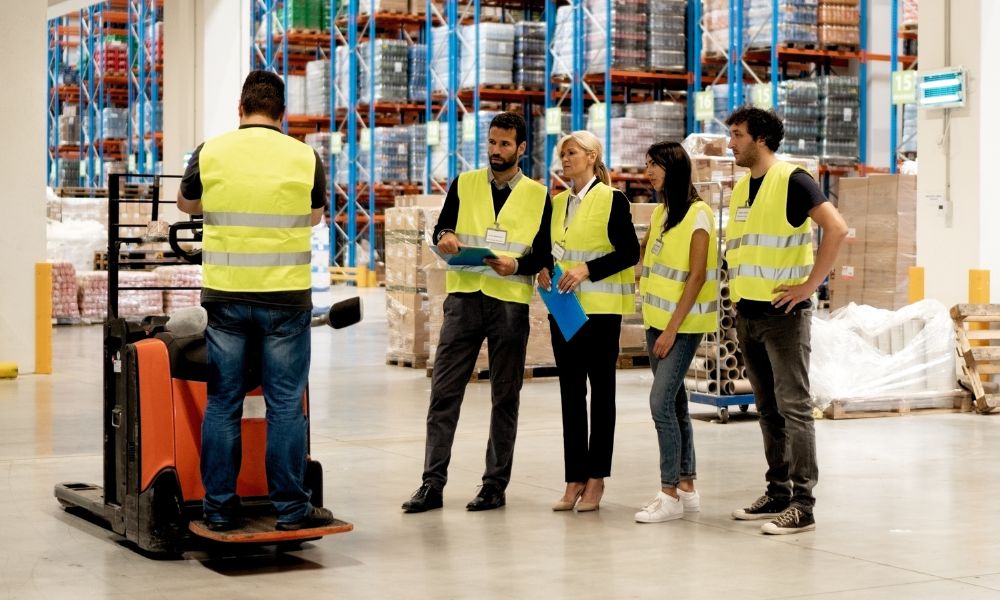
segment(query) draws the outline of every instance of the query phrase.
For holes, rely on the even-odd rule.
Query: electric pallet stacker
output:
[[[157,253],[156,257],[123,250],[123,245],[147,243],[148,237],[123,237],[124,228],[145,228],[147,224],[121,223],[119,210],[126,204],[151,204],[151,222],[159,222],[159,205],[171,203],[159,199],[160,179],[174,176],[161,176],[113,174],[109,176],[108,265],[108,318],[104,324],[103,485],[69,482],[55,485],[55,497],[69,511],[99,521],[148,553],[174,553],[200,538],[226,543],[291,545],[354,529],[350,523],[338,520],[329,526],[291,531],[276,531],[274,510],[268,499],[265,467],[266,427],[263,411],[259,358],[248,360],[247,380],[249,384],[242,423],[242,463],[237,489],[242,501],[241,528],[217,533],[208,529],[201,520],[203,492],[200,474],[201,426],[207,399],[207,351],[203,332],[179,337],[166,329],[166,316],[145,317],[142,322],[118,317],[118,292],[129,289],[195,289],[174,287],[132,288],[119,286],[118,273],[125,269],[145,269],[152,266],[201,263],[200,251],[190,250],[200,243],[202,221],[195,219],[170,225],[167,241],[174,252]],[[340,328],[361,321],[361,307],[358,297],[335,304],[328,313],[313,319],[313,324]],[[312,505],[323,506],[322,467],[317,461],[308,458],[304,484],[312,491]],[[123,178],[151,178],[151,192],[146,199],[122,199],[119,192]],[[303,397],[303,412],[309,415],[308,387]]]

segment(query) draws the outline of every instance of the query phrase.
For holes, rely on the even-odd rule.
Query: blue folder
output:
[[[563,271],[557,264],[552,275],[551,292],[541,287],[538,288],[539,293],[546,306],[556,322],[565,340],[569,341],[580,329],[588,319],[576,293],[559,293],[557,285]]]
[[[483,266],[485,259],[498,258],[490,248],[467,246],[461,246],[457,254],[450,255],[442,254],[442,258],[450,265],[455,266]]]

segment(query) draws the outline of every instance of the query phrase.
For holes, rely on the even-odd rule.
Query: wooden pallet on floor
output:
[[[881,417],[886,417],[964,412],[971,410],[971,395],[963,390],[951,392],[928,392],[869,398],[841,399],[832,401],[823,412],[824,418],[834,420]]]
[[[428,356],[405,353],[387,353],[386,360],[387,365],[418,369],[423,369],[428,368]]]
[[[616,368],[621,369],[649,368],[650,364],[649,357],[646,350],[640,351],[622,351],[617,359]]]
[[[1000,373],[1000,345],[989,345],[1000,343],[1000,329],[988,328],[995,323],[1000,323],[1000,304],[959,304],[952,307],[951,311],[956,339],[956,350],[963,375],[972,391],[977,412],[987,414],[1000,406],[1000,394],[988,392],[985,388],[983,377]]]

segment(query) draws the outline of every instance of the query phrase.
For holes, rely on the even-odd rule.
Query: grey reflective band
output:
[[[672,280],[680,282],[686,282],[689,272],[681,270],[670,268],[660,264],[654,264],[652,268],[644,266],[642,272],[642,276],[649,277],[650,273]],[[714,281],[718,279],[718,271],[710,268],[706,270],[706,281]]]
[[[311,215],[289,215],[246,213],[210,212],[204,214],[204,224],[214,226],[239,226],[263,228],[292,228],[311,227]]]
[[[203,264],[218,266],[253,267],[272,267],[310,265],[311,260],[311,251],[282,253],[231,253],[215,251],[206,251],[202,250]]]
[[[487,247],[493,249],[499,249],[511,252],[518,253],[522,256],[527,253],[531,246],[512,242],[505,244],[492,244],[488,242],[485,236],[478,236],[463,234],[456,234],[461,244],[482,247]]]
[[[731,279],[737,277],[746,277],[759,278],[774,281],[795,280],[793,279],[807,278],[811,274],[812,266],[802,266],[782,268],[773,268],[744,264],[730,269],[729,275]]]
[[[566,250],[561,260],[569,261],[584,262],[597,259],[610,254],[610,252],[582,251],[576,251]]]
[[[646,293],[643,297],[643,302],[671,313],[676,312],[678,307],[677,303]],[[697,314],[695,315],[715,313],[718,311],[718,302],[714,300],[709,302],[699,303],[694,304],[688,314]]]
[[[595,282],[589,281],[580,282],[579,289],[580,293],[606,293],[622,295],[635,295],[635,283],[623,284],[618,284]]]
[[[746,245],[772,248],[788,248],[806,245],[811,243],[812,239],[812,233],[805,233],[795,234],[788,236],[781,236],[757,234],[746,234],[737,239],[727,241],[727,249],[730,250]]]

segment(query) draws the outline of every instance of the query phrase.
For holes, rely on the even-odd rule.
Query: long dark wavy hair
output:
[[[664,169],[665,176],[662,190],[654,190],[658,201],[663,203],[667,211],[667,218],[664,228],[664,232],[668,231],[684,219],[690,206],[700,198],[692,182],[692,166],[689,156],[680,143],[672,141],[657,142],[648,148],[647,155],[650,160]]]

